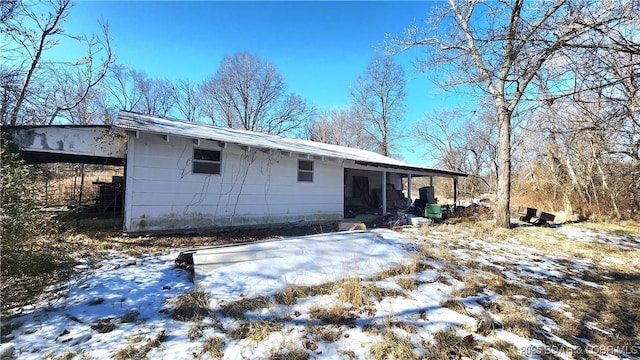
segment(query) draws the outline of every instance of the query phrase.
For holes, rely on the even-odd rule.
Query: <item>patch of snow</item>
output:
[[[594,282],[588,281],[575,277],[571,277],[572,280],[583,285],[594,288],[604,289],[608,288],[606,286],[598,284]]]
[[[272,295],[291,285],[317,285],[327,282],[333,282],[348,277],[370,277],[385,269],[409,260],[411,255],[404,247],[411,239],[389,230],[380,229],[367,232],[338,233],[296,238],[282,242],[278,241],[257,243],[242,246],[244,251],[263,253],[277,248],[280,258],[276,260],[268,258],[239,262],[219,267],[207,274],[202,274],[197,277],[197,285],[211,294],[213,299],[236,299],[242,297],[253,297],[257,295]]]

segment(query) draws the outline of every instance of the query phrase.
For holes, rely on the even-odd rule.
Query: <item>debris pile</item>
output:
[[[490,215],[493,210],[486,204],[482,202],[474,202],[466,206],[458,206],[454,208],[453,213],[453,217],[462,218],[469,218]]]

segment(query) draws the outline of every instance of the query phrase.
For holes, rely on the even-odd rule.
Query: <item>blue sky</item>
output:
[[[188,79],[197,83],[214,74],[223,57],[239,51],[249,51],[273,63],[285,78],[291,92],[295,92],[322,109],[349,105],[348,90],[376,54],[376,48],[384,39],[385,33],[400,34],[409,24],[422,22],[427,16],[433,1],[383,2],[342,1],[338,2],[291,1],[283,2],[231,2],[196,1],[192,2],[145,1],[80,1],[74,5],[64,27],[71,33],[93,33],[98,31],[97,20],[102,19],[109,23],[112,41],[119,63],[147,73],[151,77],[175,79]],[[404,66],[408,85],[407,112],[403,122],[407,129],[426,113],[436,111],[457,102],[456,96],[436,90],[425,75],[414,72],[412,63],[421,52],[416,49],[397,57],[397,61]],[[429,165],[420,155],[425,151],[411,151],[407,142],[399,150],[407,161]]]

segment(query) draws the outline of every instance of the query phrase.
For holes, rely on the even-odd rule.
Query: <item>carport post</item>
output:
[[[382,198],[382,214],[384,217],[387,213],[387,195],[386,197],[387,190],[386,192],[387,184],[387,172],[383,170],[382,175],[382,192],[381,190]]]
[[[455,209],[457,203],[457,199],[458,189],[457,191],[458,183],[458,179],[459,178],[455,177],[453,179],[453,190],[454,206]]]
[[[412,177],[411,174],[408,174],[407,177],[407,197],[408,197],[407,201],[407,205],[408,207],[411,203],[411,191],[412,193],[411,181]]]

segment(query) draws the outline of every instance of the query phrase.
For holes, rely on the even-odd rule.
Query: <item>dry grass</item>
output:
[[[568,238],[554,229],[548,228],[535,229],[536,231],[529,229],[513,229],[513,239],[522,244],[529,246],[545,253],[561,254],[570,256],[576,258],[588,259],[593,261],[606,269],[613,270],[624,271],[630,268],[640,273],[640,251],[636,250],[630,250],[615,244],[597,241],[587,242]],[[608,259],[615,259],[615,261],[602,261]]]
[[[236,328],[229,332],[229,334],[234,340],[250,339],[256,342],[259,342],[266,339],[270,333],[283,330],[283,326],[275,320],[259,320],[254,321],[246,321],[239,324]]]
[[[487,311],[483,311],[480,315],[476,316],[477,325],[476,326],[476,332],[484,336],[488,336],[494,330],[501,327],[501,324],[495,321],[491,315],[491,313]]]
[[[449,298],[440,302],[440,306],[444,307],[462,314],[467,314],[466,308],[463,303],[459,300],[454,298]]]
[[[116,352],[113,357],[114,360],[137,359],[144,359],[148,353],[151,349],[159,347],[161,343],[167,340],[168,336],[165,330],[161,330],[156,336],[155,338],[148,338],[144,345],[138,343],[142,341],[136,341],[136,344],[131,344],[124,348]]]
[[[542,328],[542,325],[534,313],[525,308],[515,305],[510,302],[504,302],[500,308],[498,314],[501,318],[501,325],[505,330],[524,337],[533,338],[537,337],[538,333]]]
[[[374,298],[378,301],[382,301],[384,298],[393,297],[408,297],[407,293],[400,290],[395,289],[391,289],[379,287],[374,283],[368,283],[365,288],[365,293],[368,298]]]
[[[137,346],[133,345],[128,345],[128,346],[124,348],[119,350],[113,355],[113,359],[116,360],[126,360],[130,359],[143,358],[139,352],[139,350]]]
[[[332,293],[334,288],[334,284],[329,282],[318,285],[308,286],[299,286],[297,285],[289,286],[274,295],[274,300],[276,304],[288,305],[292,305],[296,304],[299,298],[303,298],[320,295],[327,295]]]
[[[338,304],[336,304],[330,308],[315,306],[310,307],[310,316],[319,320],[326,324],[341,325],[355,326],[355,321],[358,317],[358,315],[346,308]]]
[[[354,360],[357,359],[357,355],[356,354],[353,350],[343,350],[339,351],[339,353],[346,358],[350,360]]]
[[[71,360],[75,358],[83,359],[84,357],[75,353],[76,352],[68,351],[63,354],[59,356],[51,356],[49,357],[55,360]]]
[[[191,341],[194,341],[202,337],[203,337],[203,327],[201,322],[199,322],[190,326],[190,327],[187,333],[188,337]]]
[[[597,222],[589,221],[580,223],[580,227],[593,230],[609,232],[616,235],[640,235],[640,223],[631,221],[614,222]]]
[[[32,240],[23,246],[17,246],[9,253],[3,246],[2,259],[0,266],[0,293],[2,294],[1,309],[3,317],[9,309],[34,303],[46,289],[67,278],[73,274],[73,269],[78,263],[69,255],[77,252],[80,256],[88,258],[100,256],[100,251],[83,249],[72,243],[67,242],[57,237],[43,236]]]
[[[379,360],[396,359],[413,359],[414,357],[413,351],[414,347],[411,343],[408,338],[398,336],[392,330],[386,330],[381,341],[375,343],[371,346],[370,353],[373,359]]]
[[[209,304],[210,295],[202,289],[195,289],[179,296],[175,303],[174,309],[172,313],[173,318],[180,321],[192,321],[201,319],[205,317],[211,316],[212,313]]]
[[[341,301],[357,308],[359,308],[370,304],[368,297],[361,279],[357,277],[346,279],[339,283],[338,298]]]
[[[469,231],[470,235],[478,239],[485,240],[489,240],[493,239],[502,240],[509,238],[511,235],[510,230],[499,227],[496,226],[494,221],[475,221],[473,222],[465,221],[457,224],[456,228],[452,229],[459,233],[462,231]]]
[[[269,297],[265,296],[259,296],[254,298],[245,298],[238,300],[229,302],[223,305],[219,310],[222,315],[226,317],[232,317],[236,319],[244,319],[247,312],[254,311],[260,309],[265,308],[271,305],[271,301]]]
[[[486,289],[487,289],[505,297],[510,298],[516,296],[522,296],[530,299],[540,297],[541,294],[536,291],[531,285],[514,281],[509,281],[505,280],[504,276],[499,273],[488,278],[486,282]]]
[[[602,280],[597,283],[607,286],[601,288],[585,287],[572,291],[567,291],[566,288],[549,284],[545,287],[551,300],[561,301],[568,305],[573,315],[573,319],[568,319],[562,314],[558,312],[545,312],[544,315],[554,320],[558,325],[557,333],[562,335],[565,339],[581,338],[589,340],[591,344],[616,347],[620,344],[635,344],[640,335],[640,306],[640,295],[637,290],[640,279],[640,274],[628,273],[606,273],[602,272]],[[587,323],[596,323],[598,328],[615,330],[613,337],[591,328]],[[585,346],[581,343],[572,342],[576,345]]]
[[[511,343],[504,340],[497,340],[494,345],[496,349],[506,354],[509,359],[514,360],[524,360],[525,358],[519,354],[520,352],[517,346]]]
[[[451,262],[457,260],[451,249],[438,244],[435,244],[431,242],[426,242],[419,248],[419,253],[428,258],[439,260],[446,262]]]
[[[422,260],[420,256],[414,256],[411,262],[397,265],[376,274],[375,278],[379,280],[402,275],[414,275],[429,269],[434,268],[426,262]]]
[[[465,282],[463,287],[457,288],[453,291],[451,295],[455,297],[464,298],[478,295],[478,294],[482,293],[486,286],[486,284],[482,283],[482,279],[476,275],[470,275],[467,277],[465,277]]]
[[[409,324],[403,321],[402,321],[385,320],[385,325],[389,328],[393,327],[398,328],[410,334],[417,334],[417,329],[418,329],[415,325]]]
[[[306,328],[308,334],[317,339],[328,342],[335,342],[341,339],[343,334],[343,329],[336,326],[319,326],[311,325]]]
[[[211,336],[206,339],[203,343],[202,347],[201,354],[208,354],[211,358],[216,359],[222,359],[224,355],[224,348],[226,344],[225,340],[219,336]]]
[[[457,359],[462,357],[475,358],[475,353],[474,349],[476,345],[476,341],[471,335],[463,337],[457,334],[456,330],[452,328],[445,330],[439,331],[433,334],[435,344],[429,344],[428,348],[430,352],[430,358],[439,359]]]
[[[405,277],[398,279],[396,282],[401,288],[412,291],[418,289],[418,284],[417,282],[414,278]]]
[[[272,360],[306,360],[310,359],[310,354],[304,349],[295,347],[287,347],[289,348],[282,349],[272,354],[269,359]]]

